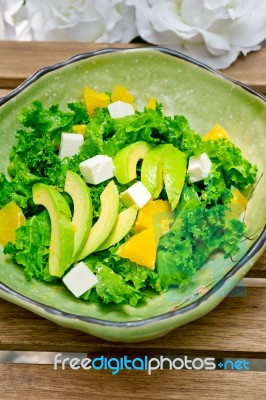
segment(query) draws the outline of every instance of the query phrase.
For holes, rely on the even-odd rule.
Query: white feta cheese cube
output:
[[[138,181],[140,182],[137,182],[131,186],[121,194],[121,199],[126,206],[129,207],[133,205],[137,205],[139,207],[137,208],[141,208],[150,200],[151,200],[152,196],[148,189],[144,186],[142,182]]]
[[[135,114],[135,111],[132,105],[128,103],[121,101],[117,101],[113,103],[112,102],[109,106],[108,104],[108,109],[111,117],[114,118],[122,118],[126,116],[133,115]]]
[[[195,156],[190,157],[187,172],[189,176],[189,181],[192,183],[205,179],[209,174],[211,169],[212,163],[210,159],[206,153],[202,153],[201,155]]]
[[[84,142],[84,137],[82,134],[70,133],[62,133],[61,138],[59,153],[59,158],[62,159],[66,157],[71,157],[79,153],[80,149],[80,148]]]
[[[80,262],[73,267],[62,279],[64,283],[67,287],[76,297],[80,297],[82,295],[88,290],[97,284],[98,280],[96,276],[89,268],[84,262]]]
[[[79,166],[81,172],[86,182],[92,184],[96,185],[104,181],[114,177],[114,167],[112,158],[108,156],[104,155],[97,155],[90,158],[80,163]]]

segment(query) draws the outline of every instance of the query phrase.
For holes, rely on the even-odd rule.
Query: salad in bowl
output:
[[[21,125],[16,135],[16,141],[11,150],[8,171],[12,178],[10,182],[1,174],[2,240],[5,254],[9,254],[17,264],[21,266],[27,279],[63,283],[73,294],[84,301],[136,305],[145,298],[145,288],[164,293],[172,285],[182,288],[190,282],[194,274],[203,266],[210,255],[219,251],[227,258],[235,254],[245,229],[245,222],[241,221],[247,201],[242,192],[252,186],[256,180],[257,168],[244,158],[239,148],[233,144],[227,132],[218,123],[202,136],[195,133],[183,115],[165,116],[163,106],[152,97],[142,111],[135,108],[134,96],[124,86],[116,85],[111,93],[100,93],[89,87],[83,89],[84,101],[68,103],[68,111],[63,112],[56,103],[45,109],[38,99],[21,111],[17,118]],[[19,216],[16,226],[10,227],[9,222],[14,213]]]
[[[61,325],[82,330],[105,339],[132,342],[158,337],[205,314],[220,303],[252,266],[263,250],[263,229],[264,207],[263,177],[264,159],[259,140],[264,137],[265,103],[262,96],[190,59],[170,50],[157,48],[119,51],[112,49],[78,55],[67,61],[39,71],[8,96],[0,100],[1,135],[0,214],[0,296],[27,308]]]

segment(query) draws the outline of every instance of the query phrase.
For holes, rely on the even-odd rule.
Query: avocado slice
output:
[[[49,214],[51,222],[51,236],[49,252],[49,273],[53,276],[61,277],[71,264],[72,260],[74,245],[74,233],[73,226],[71,222],[71,211],[64,197],[60,194],[56,188],[42,183],[35,183],[32,188],[33,194],[33,200],[36,205],[43,205],[47,210]]]
[[[115,176],[119,183],[124,184],[128,183],[137,178],[137,165],[138,161],[144,158],[147,153],[153,146],[148,143],[143,141],[139,141],[129,145],[124,148],[117,153],[113,160],[114,166],[114,172]]]
[[[158,198],[162,190],[163,186],[163,166],[165,154],[168,149],[174,147],[169,144],[160,144],[150,150],[146,155],[143,161],[141,169],[141,181],[146,187],[152,195],[154,199]]]
[[[179,201],[181,195],[185,180],[187,163],[187,159],[185,154],[175,147],[171,146],[168,151],[164,153],[163,170],[163,179],[167,196],[173,210],[175,209]]]
[[[119,194],[116,186],[114,181],[110,181],[102,193],[100,197],[101,205],[101,210],[100,215],[96,223],[92,227],[86,242],[83,248],[76,258],[78,262],[83,259],[96,250],[108,237],[112,231],[117,221],[119,212]]]
[[[138,207],[135,205],[133,205],[120,213],[118,217],[117,222],[115,226],[108,237],[97,249],[97,251],[100,251],[108,248],[116,244],[125,237],[135,222],[138,211]]]
[[[73,261],[75,261],[75,258],[84,246],[89,234],[91,228],[93,211],[92,202],[89,189],[85,181],[76,173],[72,171],[67,171],[64,190],[70,195],[73,201],[74,210],[73,212],[72,223],[74,227],[74,242]]]

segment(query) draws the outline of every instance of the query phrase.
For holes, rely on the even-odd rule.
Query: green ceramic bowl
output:
[[[68,102],[81,99],[83,86],[90,85],[99,91],[111,91],[116,84],[125,85],[136,97],[138,106],[142,108],[149,98],[154,97],[163,104],[165,114],[184,114],[195,131],[204,134],[216,123],[220,123],[229,133],[232,141],[241,148],[246,158],[259,166],[259,178],[265,168],[265,151],[266,105],[264,97],[238,82],[234,81],[183,55],[163,48],[147,48],[126,50],[110,49],[78,55],[65,62],[40,70],[10,94],[0,100],[0,117],[1,125],[0,148],[0,170],[6,172],[10,149],[15,140],[15,133],[18,126],[16,117],[21,108],[40,98],[46,107],[57,101],[63,109]],[[263,251],[265,246],[266,185],[265,175],[260,178],[249,201],[245,217],[247,228],[246,235],[250,238],[241,242],[239,251],[233,259],[225,260],[219,255],[213,256],[199,271],[189,286],[181,290],[174,288],[163,294],[148,293],[147,300],[138,307],[91,304],[76,299],[64,287],[50,285],[34,280],[30,282],[26,281],[21,268],[15,265],[0,251],[0,297],[26,308],[62,326],[74,328],[111,341],[132,342],[141,341],[159,337],[180,326],[199,318],[213,309],[222,301],[250,269]]]

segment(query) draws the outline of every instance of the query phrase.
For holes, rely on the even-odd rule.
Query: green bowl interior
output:
[[[64,110],[68,102],[82,99],[82,89],[86,85],[101,91],[112,91],[115,85],[123,85],[135,95],[137,107],[141,109],[151,97],[155,97],[162,105],[166,115],[181,114],[185,115],[196,132],[204,134],[216,123],[222,125],[228,132],[232,141],[240,148],[247,159],[259,167],[259,177],[265,168],[265,150],[266,102],[219,75],[208,71],[182,59],[158,51],[141,49],[132,51],[121,51],[97,55],[71,63],[61,68],[45,74],[2,106],[0,110],[1,131],[0,138],[0,171],[6,172],[10,150],[15,140],[15,133],[19,126],[15,118],[20,110],[36,99],[40,99],[46,107],[57,102]],[[252,235],[252,240],[246,240],[241,243],[239,253],[234,256],[234,260],[224,260],[220,254],[214,255],[196,275],[190,285],[183,289],[172,288],[167,293],[159,295],[148,291],[146,301],[137,307],[90,304],[76,299],[62,286],[46,284],[34,280],[30,282],[26,281],[21,268],[15,265],[0,251],[0,281],[15,291],[33,300],[66,312],[111,321],[127,322],[156,316],[194,302],[205,294],[231,270],[237,261],[241,259],[260,234],[265,223],[266,208],[265,177],[264,175],[257,184],[248,204],[245,217],[247,228],[246,235]]]

